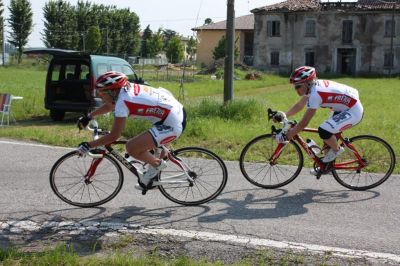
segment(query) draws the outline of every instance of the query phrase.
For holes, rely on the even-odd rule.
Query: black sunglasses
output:
[[[300,89],[303,85],[304,84],[296,84],[295,87],[296,90]]]

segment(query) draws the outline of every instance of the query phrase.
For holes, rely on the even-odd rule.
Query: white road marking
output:
[[[80,222],[72,221],[65,221],[59,222],[51,221],[47,221],[42,224],[33,221],[25,220],[22,221],[11,220],[7,221],[0,221],[0,232],[4,235],[5,232],[17,233],[28,232],[32,233],[50,229],[68,234],[87,234],[89,231],[93,233],[101,231],[105,236],[115,237],[121,234],[132,234],[137,233],[157,235],[163,235],[181,237],[205,241],[212,241],[250,246],[257,248],[261,247],[303,251],[319,254],[329,252],[332,256],[348,258],[358,258],[389,261],[393,262],[400,263],[400,255],[388,253],[373,252],[364,250],[347,249],[343,248],[301,243],[290,242],[286,241],[277,241],[268,239],[254,238],[244,236],[219,234],[217,233],[159,228],[145,228],[138,224],[105,222],[84,221]]]
[[[389,260],[395,262],[400,263],[400,256],[395,254],[374,252],[362,250],[357,250],[334,247],[292,242],[283,241],[278,241],[266,239],[252,238],[244,236],[228,235],[206,232],[191,231],[170,229],[154,228],[144,228],[135,231],[142,233],[149,234],[155,234],[184,237],[206,241],[216,241],[239,244],[243,244],[258,247],[264,247],[305,251],[317,253],[323,253],[328,252],[334,256],[342,257],[365,258],[384,260]]]
[[[72,148],[57,146],[53,146],[41,144],[37,144],[25,142],[13,141],[6,141],[0,140],[0,144],[4,144],[19,145],[27,146],[40,147],[50,148],[59,149],[74,149]]]

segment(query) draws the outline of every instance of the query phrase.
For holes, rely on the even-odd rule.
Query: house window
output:
[[[315,66],[315,52],[313,51],[306,51],[305,54],[305,65],[310,66]]]
[[[388,37],[395,37],[395,21],[393,20],[386,20],[385,23],[385,35],[383,36]]]
[[[384,53],[384,67],[389,68],[393,68],[394,64],[394,54],[392,52],[388,51]]]
[[[306,21],[305,37],[315,37],[316,33],[315,34],[316,22],[313,20],[310,20]]]
[[[353,21],[349,20],[345,20],[343,21],[342,34],[342,40],[343,44],[350,44],[352,43],[353,25]]]
[[[279,37],[280,35],[280,21],[267,21],[267,36],[270,37]]]
[[[279,52],[271,52],[270,57],[271,55],[271,60],[270,64],[274,66],[278,66],[279,64]]]

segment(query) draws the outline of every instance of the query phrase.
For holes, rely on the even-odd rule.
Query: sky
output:
[[[108,0],[92,0],[88,2],[99,4],[110,5],[114,5],[118,8],[128,8],[139,16],[141,28],[143,31],[149,24],[152,31],[157,31],[160,27],[173,30],[186,37],[193,35],[192,28],[203,25],[206,18],[210,18],[215,22],[226,20],[227,8],[227,0],[116,0],[112,1]],[[43,13],[42,9],[48,0],[30,0],[33,12],[33,31],[29,38],[27,47],[43,47],[42,37],[41,33],[43,29]],[[235,0],[235,17],[251,14],[250,10],[283,1],[285,0]],[[6,20],[9,16],[9,8],[10,0],[3,0],[4,8],[3,16]],[[72,5],[76,5],[77,0],[68,0]],[[6,40],[8,33],[9,29],[6,29]]]

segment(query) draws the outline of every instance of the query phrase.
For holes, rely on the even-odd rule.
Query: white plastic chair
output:
[[[23,99],[23,97],[18,96],[14,96],[10,94],[4,93],[0,93],[0,107],[1,121],[0,126],[3,126],[4,124],[3,122],[7,122],[7,125],[9,125],[10,121],[10,116],[14,121],[16,124],[16,121],[12,113],[11,112],[11,105],[13,100],[19,99]],[[6,121],[4,119],[6,116]]]

